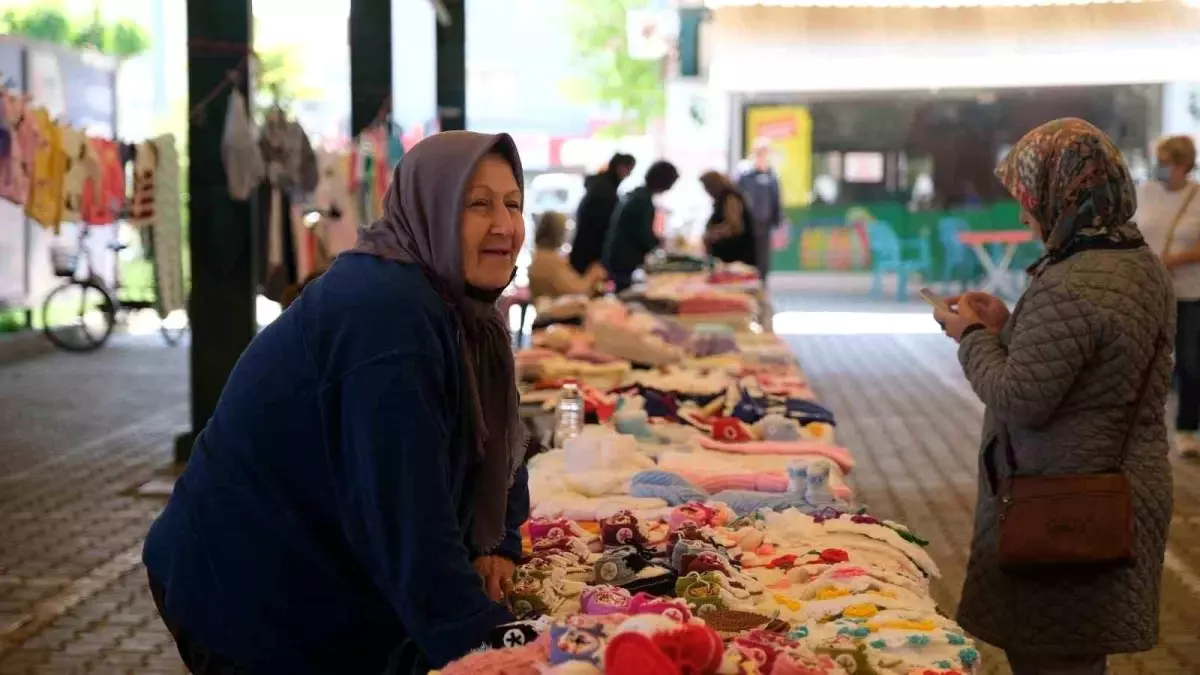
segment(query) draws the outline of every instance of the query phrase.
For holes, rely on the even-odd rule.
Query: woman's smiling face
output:
[[[516,257],[525,240],[522,193],[510,164],[500,154],[488,154],[480,160],[466,186],[461,222],[461,256],[464,279],[470,285],[487,290],[500,289],[508,285],[515,265]]]

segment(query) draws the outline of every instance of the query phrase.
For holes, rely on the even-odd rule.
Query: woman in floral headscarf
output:
[[[1020,220],[1045,244],[1045,254],[1030,269],[1031,283],[1011,314],[1002,301],[982,293],[969,293],[947,301],[953,311],[939,311],[934,315],[959,346],[959,358],[970,385],[986,405],[975,529],[958,618],[963,627],[980,639],[1005,649],[1015,673],[1104,673],[1108,654],[1149,650],[1157,643],[1159,590],[1173,500],[1164,410],[1170,377],[1176,307],[1170,277],[1130,219],[1136,208],[1134,188],[1123,158],[1105,134],[1084,120],[1063,119],[1044,124],[1021,139],[997,169],[997,176],[1021,206]],[[1122,470],[1132,486],[1135,561],[1129,566],[1013,573],[1001,568],[997,557],[1000,507],[996,491],[1008,477],[1086,474]]]

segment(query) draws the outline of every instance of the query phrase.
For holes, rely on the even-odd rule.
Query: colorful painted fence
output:
[[[971,230],[1003,230],[1020,228],[1016,202],[1004,202],[981,208],[940,211],[910,212],[905,205],[893,201],[849,206],[816,206],[788,209],[791,226],[775,233],[772,243],[772,270],[781,272],[796,271],[866,271],[871,269],[871,257],[867,226],[876,221],[887,222],[902,240],[924,239],[930,244],[930,271],[935,277],[942,268],[945,251],[938,236],[938,222],[944,218],[959,218],[966,222]],[[1032,251],[1023,253],[1022,258],[1037,255]]]

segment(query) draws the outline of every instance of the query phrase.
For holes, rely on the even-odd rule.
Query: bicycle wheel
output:
[[[69,282],[51,291],[44,302],[42,310],[43,332],[49,340],[61,349],[74,352],[85,352],[97,349],[105,344],[111,335],[116,323],[116,307],[113,298],[103,286],[91,280]]]

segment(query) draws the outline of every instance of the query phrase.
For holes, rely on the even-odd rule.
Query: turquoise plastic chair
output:
[[[977,275],[978,262],[973,251],[959,240],[959,233],[970,231],[970,227],[966,220],[958,217],[945,217],[938,221],[938,237],[943,249],[943,259],[940,280],[947,289],[956,281],[964,292],[970,283]]]
[[[890,224],[883,221],[876,221],[867,225],[867,230],[871,255],[873,279],[870,293],[872,298],[881,298],[883,291],[883,275],[887,273],[897,274],[897,290],[896,299],[904,302],[907,298],[907,283],[909,274],[923,274],[929,271],[931,264],[931,255],[928,241],[925,237],[903,240],[899,238]]]

